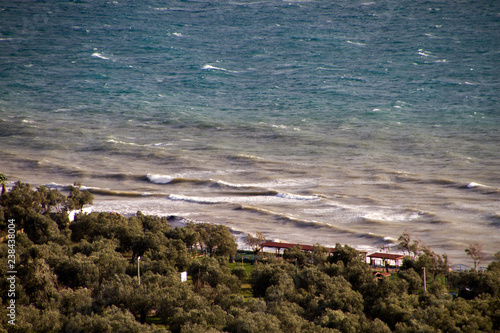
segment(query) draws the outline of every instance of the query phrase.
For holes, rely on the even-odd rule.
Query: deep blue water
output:
[[[66,186],[76,180],[93,187],[166,195],[161,203],[147,198],[141,203],[103,198],[97,208],[129,212],[152,205],[151,213],[177,213],[200,220],[223,223],[244,231],[264,230],[269,237],[295,241],[301,237],[313,243],[320,233],[322,243],[334,243],[341,238],[356,244],[375,247],[409,230],[438,248],[460,259],[463,247],[474,241],[498,245],[500,166],[500,1],[216,1],[140,1],[22,1],[0,2],[0,172],[38,184],[55,183]],[[248,189],[263,194],[248,200]],[[234,210],[233,205],[251,205],[251,209]],[[318,232],[318,224],[330,228]],[[303,204],[311,195],[316,200]]]

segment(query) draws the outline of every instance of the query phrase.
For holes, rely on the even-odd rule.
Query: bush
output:
[[[244,267],[237,267],[232,270],[231,274],[235,275],[240,281],[242,281],[247,277],[247,273]]]

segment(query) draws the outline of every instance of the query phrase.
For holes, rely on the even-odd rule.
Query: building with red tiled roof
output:
[[[381,253],[374,253],[369,255],[366,257],[370,258],[370,263],[374,265],[375,265],[380,262],[380,266],[385,266],[386,264],[387,263],[393,266],[401,266],[401,261],[404,257],[405,256],[401,254]]]

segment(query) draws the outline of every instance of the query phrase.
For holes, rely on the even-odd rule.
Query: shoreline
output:
[[[334,248],[337,244],[350,246],[360,252],[364,252],[368,255],[375,253],[381,253],[405,255],[404,251],[398,248],[397,239],[389,246],[379,248],[369,245],[354,245],[350,243],[337,242],[336,244],[307,243],[300,240],[283,238],[266,238],[266,241],[281,243],[286,243],[301,244],[309,246],[318,245],[328,248]],[[248,232],[244,230],[238,230],[224,224],[219,223],[193,220],[180,216],[165,214],[167,215],[152,215],[158,217],[166,217],[169,219],[168,223],[173,227],[182,227],[190,223],[200,224],[205,223],[217,225],[222,225],[226,227],[234,237],[239,250],[243,251],[247,251],[251,250],[244,240]],[[460,262],[450,262],[450,270],[460,270],[454,266],[460,267],[461,271],[465,267],[468,269],[474,266],[465,260]],[[134,216],[136,213],[127,213],[123,214],[119,212],[108,210],[95,210],[91,212],[117,213],[127,217]],[[492,262],[492,258],[489,258],[482,261],[481,267],[485,267]],[[144,211],[140,211],[146,215],[151,215]],[[435,254],[442,255],[446,253],[437,253]]]
[[[391,237],[375,234],[370,231],[370,225],[366,226],[361,230],[347,222],[339,226],[320,222],[295,219],[291,214],[285,213],[278,215],[259,208],[247,208],[241,204],[220,205],[209,203],[216,200],[207,196],[204,204],[187,200],[174,200],[163,193],[151,193],[147,195],[140,195],[139,191],[134,192],[125,190],[118,191],[89,186],[80,187],[89,190],[96,195],[92,210],[106,212],[115,212],[125,216],[132,215],[139,211],[147,215],[160,216],[176,216],[178,220],[193,221],[197,223],[207,223],[224,225],[235,235],[239,247],[245,249],[244,238],[247,233],[254,234],[259,231],[265,235],[268,240],[312,245],[318,243],[323,246],[333,247],[338,243],[348,245],[360,251],[365,251],[369,253],[380,252],[382,248],[388,248],[390,252],[398,253],[402,252],[397,247],[397,238],[406,230],[401,228],[399,232]],[[420,240],[422,244],[439,253],[448,255],[451,264],[472,266],[472,261],[467,256],[464,250],[469,243],[464,243],[457,251],[457,246],[452,248],[444,242],[442,247],[429,245],[427,239],[417,234],[415,238]],[[63,192],[68,190],[71,185],[62,185],[52,182],[44,186],[61,190]],[[487,258],[484,263],[490,262],[497,249],[485,246]],[[174,192],[179,189],[175,185],[168,185],[167,191]],[[454,253],[442,249],[447,247],[453,249]],[[11,186],[16,182],[11,181],[7,184]],[[349,230],[355,230],[356,234],[349,233]],[[284,198],[279,200],[295,201]],[[214,190],[216,199],[218,190]],[[112,193],[121,193],[117,197]],[[211,195],[207,191],[204,195]],[[31,185],[35,187],[40,185]],[[300,202],[309,202],[296,200]]]
[[[391,246],[389,246],[378,249],[368,245],[362,246],[354,246],[348,243],[325,244],[316,243],[312,244],[306,244],[302,242],[288,241],[285,239],[266,239],[265,242],[271,242],[287,244],[293,244],[309,246],[319,245],[328,248],[334,248],[338,244],[342,246],[346,245],[355,249],[361,253],[365,253],[366,257],[372,254],[379,253],[383,253],[393,255],[398,255],[407,256],[402,249],[398,249],[399,245],[395,243]],[[169,223],[173,228],[186,226],[188,223],[201,224],[205,223],[217,225],[224,225],[230,232],[234,236],[238,251],[246,252],[251,250],[250,246],[246,245],[244,238],[246,237],[247,233],[242,230],[236,230],[226,225],[209,222],[198,221],[185,218],[180,216],[168,215],[152,215],[156,217],[166,217]],[[450,271],[461,271],[470,269],[474,266],[469,263],[449,263]],[[102,212],[107,213],[116,213],[128,218],[136,214],[131,213],[123,214],[113,211],[91,211],[94,213],[98,213]],[[485,269],[493,260],[493,258],[489,258],[482,261],[479,269]],[[438,255],[443,255],[443,253],[435,253]],[[144,215],[150,215],[145,213],[141,211]]]

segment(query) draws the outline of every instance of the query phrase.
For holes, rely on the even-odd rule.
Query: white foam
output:
[[[50,183],[45,185],[46,188],[51,189],[63,190],[67,188],[68,188],[68,186],[60,184],[53,182]]]
[[[486,187],[488,186],[479,183],[473,182],[471,182],[465,187],[470,188],[482,187]]]
[[[56,113],[61,112],[65,112],[72,111],[72,109],[64,108],[60,108],[52,111]]]
[[[158,184],[166,184],[172,182],[175,178],[171,176],[167,175],[151,174],[147,174],[147,177],[150,182]]]
[[[126,142],[118,140],[117,140],[112,139],[107,141],[109,143],[118,144],[134,146],[141,146],[135,143],[127,142]]]
[[[110,60],[110,58],[104,56],[100,53],[96,52],[92,54],[92,58],[93,57],[105,60]]]
[[[419,49],[418,52],[418,54],[425,57],[429,57],[431,55],[430,52],[426,51],[422,49]]]
[[[278,125],[273,124],[270,126],[274,128],[285,129],[289,129],[289,127],[285,125],[282,124]],[[297,131],[301,131],[301,129],[297,127],[293,127],[292,130]]]
[[[127,142],[119,140],[111,139],[107,141],[109,143],[125,145],[131,146],[144,147],[162,147],[175,145],[172,143],[164,143],[158,142],[160,143],[143,144],[139,144],[132,142]]]
[[[252,155],[246,154],[238,154],[239,157],[250,159],[257,160],[264,160],[264,158]]]
[[[276,196],[281,198],[297,200],[319,200],[320,198],[316,196],[312,195],[311,196],[297,195],[289,193],[282,192],[278,192],[278,193]]]
[[[346,42],[349,44],[360,46],[365,46],[366,44],[359,42],[353,42],[349,40]]]
[[[83,185],[79,186],[79,189],[82,190],[100,190],[100,188],[96,187],[86,186]]]
[[[388,222],[402,222],[411,221],[416,219],[419,218],[419,214],[415,212],[409,213],[400,213],[388,211],[384,212],[371,212],[364,215],[362,216],[365,218],[369,220],[375,221]]]
[[[230,70],[220,67],[213,66],[209,64],[207,64],[202,67],[203,70],[217,70],[232,73],[237,73],[239,72],[235,71]]]
[[[192,203],[211,204],[218,203],[222,203],[225,201],[220,201],[216,199],[201,197],[194,197],[182,195],[170,194],[167,198],[174,201],[183,201]]]
[[[238,184],[230,183],[225,181],[219,180],[217,180],[216,183],[226,186],[236,188],[240,188],[251,187],[251,185]]]

